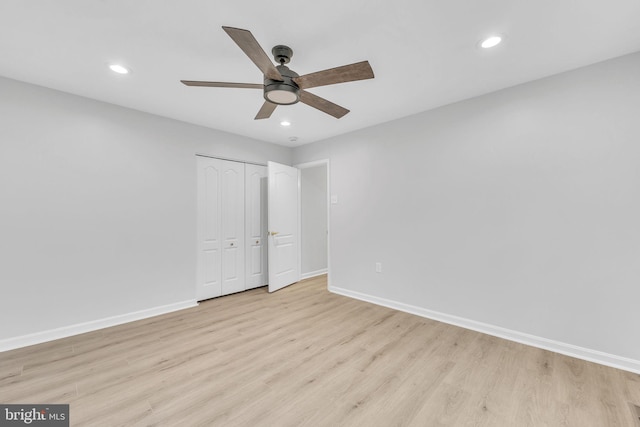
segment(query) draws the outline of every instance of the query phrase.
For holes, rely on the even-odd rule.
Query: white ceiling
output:
[[[303,1],[273,3],[259,0],[28,0],[0,0],[0,75],[285,146],[301,145],[611,58],[640,50],[640,0],[386,0],[345,0]],[[179,79],[262,83],[262,74],[220,27],[225,25],[250,30],[271,58],[270,49],[278,43],[291,46],[295,53],[289,67],[301,75],[368,59],[376,75],[375,79],[309,89],[309,91],[352,110],[339,120],[302,104],[278,107],[270,120],[252,120],[263,102],[260,90],[185,87]],[[505,35],[505,42],[489,51],[477,47],[482,38],[495,32]],[[116,75],[106,67],[114,61],[132,68],[128,76]],[[279,126],[283,119],[293,122],[289,129]],[[294,135],[298,142],[288,141]]]

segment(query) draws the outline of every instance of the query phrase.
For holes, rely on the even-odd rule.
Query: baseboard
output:
[[[311,272],[306,273],[302,273],[300,276],[300,280],[308,279],[309,278],[316,277],[325,274],[327,274],[327,270],[326,268],[324,269],[318,270]]]
[[[635,373],[640,374],[640,361],[610,354],[599,351],[581,347],[536,336],[504,328],[419,307],[366,294],[334,286],[329,286],[329,291],[341,295],[382,306],[468,329],[516,342],[607,366]]]
[[[0,340],[0,352],[11,350],[80,334],[122,324],[152,317],[172,312],[197,306],[197,301],[192,300],[160,306],[125,314],[72,325],[8,339]]]

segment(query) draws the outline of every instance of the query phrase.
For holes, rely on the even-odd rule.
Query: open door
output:
[[[268,289],[271,293],[298,281],[300,276],[298,259],[299,253],[298,199],[298,173],[298,169],[273,162],[268,162],[268,272],[269,280]]]

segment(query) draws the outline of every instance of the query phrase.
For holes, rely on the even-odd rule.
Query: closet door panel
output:
[[[221,226],[222,240],[222,294],[224,295],[245,290],[245,270],[244,205],[245,166],[242,162],[222,161],[221,209],[222,213],[222,222]]]
[[[249,289],[266,285],[267,283],[267,240],[266,236],[267,230],[267,168],[263,166],[253,165],[248,164],[244,166],[246,171],[245,186],[245,224],[247,256],[246,265],[246,288]]]
[[[220,160],[202,157],[197,157],[197,198],[198,202],[197,213],[198,255],[197,288],[197,299],[202,300],[220,296],[222,291],[221,286],[221,252],[222,246],[220,225],[221,213],[221,196],[220,189],[222,168]]]

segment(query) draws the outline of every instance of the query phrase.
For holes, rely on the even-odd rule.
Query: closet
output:
[[[267,278],[267,168],[264,166],[201,156],[197,156],[197,230],[198,240],[197,299],[202,300],[267,285]]]

